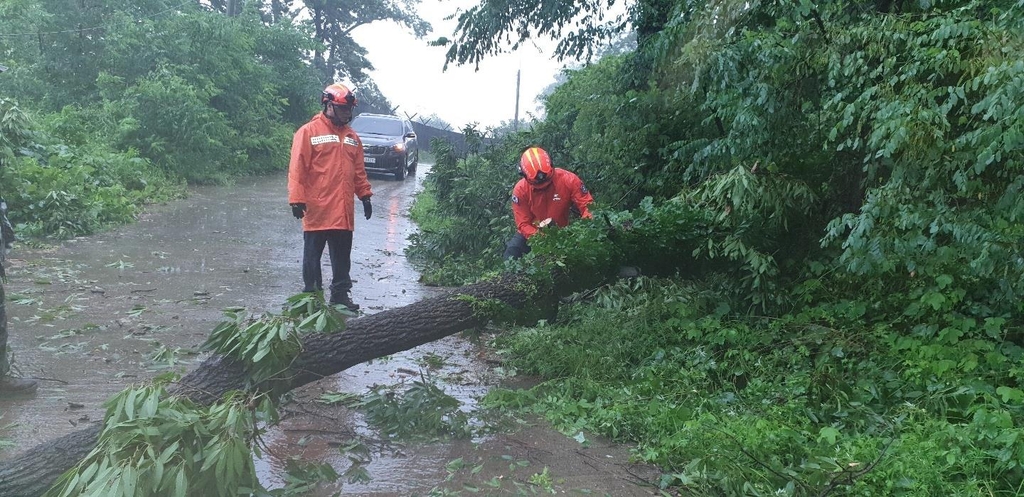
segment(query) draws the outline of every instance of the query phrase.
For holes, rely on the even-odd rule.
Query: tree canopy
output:
[[[419,4],[419,0],[366,0],[341,2],[336,0],[303,0],[301,12],[307,14],[313,27],[314,39],[321,43],[314,53],[314,64],[329,80],[347,76],[358,82],[366,78],[365,71],[373,69],[372,65],[366,58],[366,50],[352,39],[351,32],[358,27],[377,21],[390,21],[406,27],[417,37],[423,37],[431,30],[430,25],[415,13],[415,7]]]
[[[442,36],[433,43],[440,45],[450,45],[446,58],[445,68],[449,63],[478,65],[485,57],[516,49],[536,36],[547,37],[558,42],[555,54],[559,59],[568,58],[579,59],[593,56],[602,42],[611,39],[624,32],[629,26],[628,17],[623,13],[615,14],[616,1],[582,1],[564,2],[553,0],[483,2],[457,15],[458,22],[454,41]]]

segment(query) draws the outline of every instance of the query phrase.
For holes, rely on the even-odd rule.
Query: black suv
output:
[[[353,119],[351,126],[357,133],[362,141],[364,152],[364,164],[367,172],[380,172],[393,174],[398,181],[404,179],[407,173],[413,174],[418,164],[418,141],[410,121],[397,116],[365,113],[361,113]]]

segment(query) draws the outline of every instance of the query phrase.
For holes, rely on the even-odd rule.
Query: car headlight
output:
[[[404,143],[399,143],[392,146],[392,150],[396,152],[402,152],[406,149]]]

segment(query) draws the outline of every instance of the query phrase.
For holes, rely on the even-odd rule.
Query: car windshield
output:
[[[401,121],[390,119],[381,119],[363,116],[359,116],[353,120],[352,127],[358,134],[373,134],[395,136],[399,136],[403,135],[403,127]]]

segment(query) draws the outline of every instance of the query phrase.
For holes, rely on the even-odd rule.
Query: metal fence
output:
[[[436,138],[444,139],[452,143],[456,151],[461,155],[465,155],[469,152],[469,148],[466,143],[465,137],[463,134],[453,131],[436,128],[417,122],[413,122],[414,131],[416,132],[421,149],[428,149],[433,139]]]

